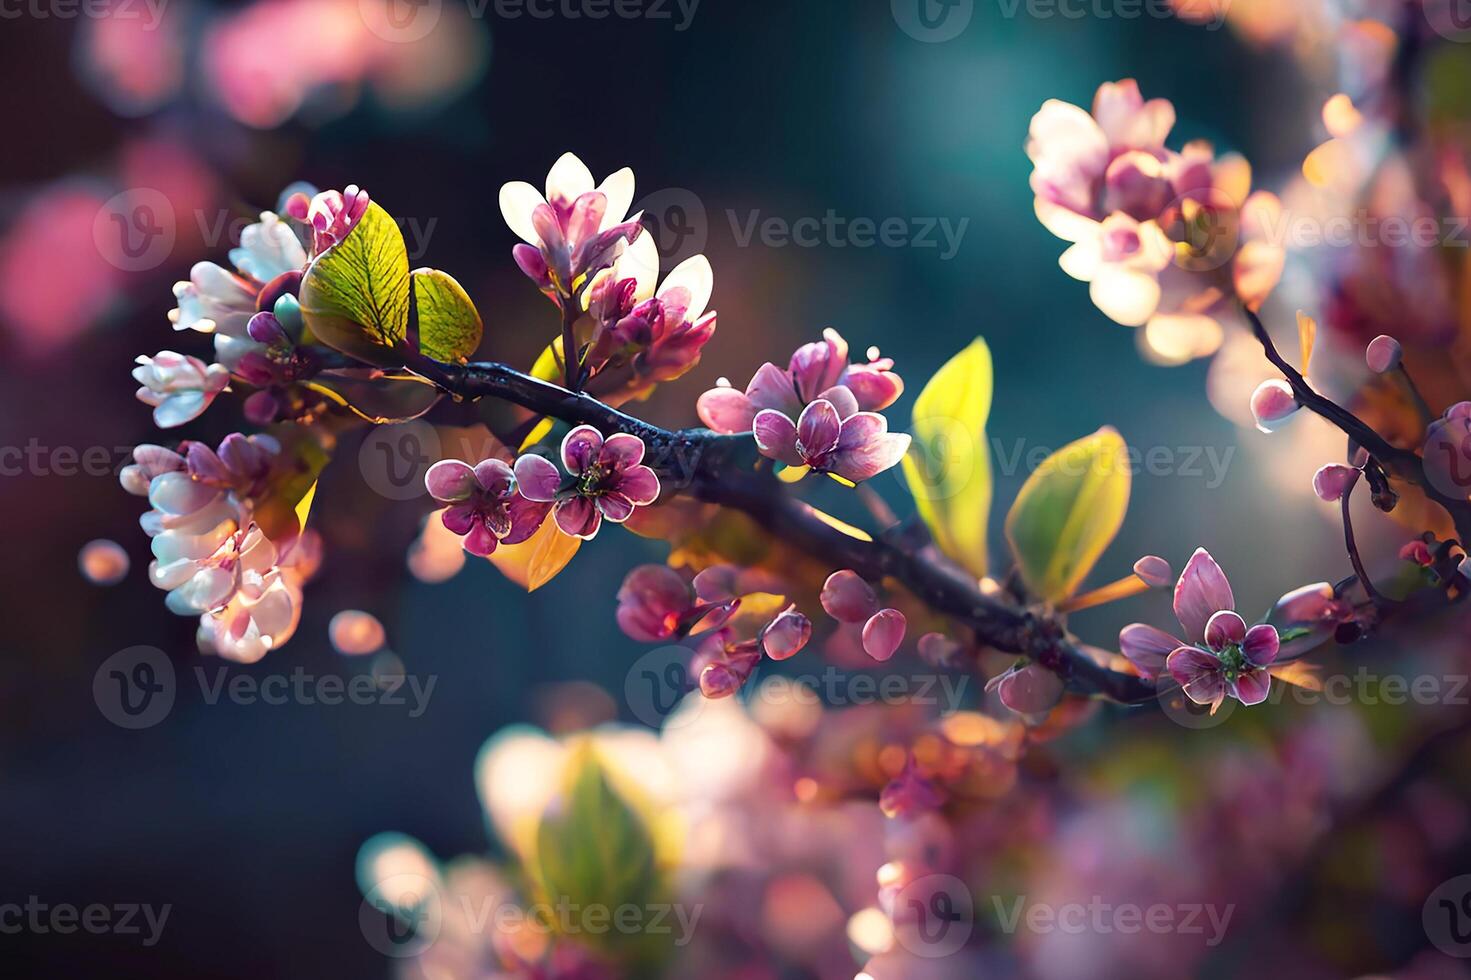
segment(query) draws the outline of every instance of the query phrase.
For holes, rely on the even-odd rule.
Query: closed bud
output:
[[[1379,335],[1366,348],[1366,363],[1370,370],[1378,374],[1383,374],[1397,369],[1401,365],[1403,353],[1401,344],[1391,336]]]
[[[768,656],[775,660],[784,660],[796,654],[808,643],[811,635],[812,625],[809,619],[792,605],[780,614],[763,630],[761,639],[763,648]]]
[[[1360,471],[1353,467],[1340,464],[1329,464],[1320,468],[1313,477],[1313,490],[1323,501],[1336,502],[1342,500],[1360,476]]]
[[[1278,429],[1296,413],[1300,406],[1291,388],[1286,381],[1279,379],[1271,379],[1260,384],[1251,397],[1250,407],[1258,428],[1262,431],[1270,433]]]
[[[836,620],[848,623],[864,622],[872,616],[877,606],[877,598],[872,588],[855,571],[843,569],[831,574],[824,584],[820,597],[821,604],[826,612]]]
[[[1163,588],[1170,587],[1174,582],[1174,576],[1172,568],[1166,560],[1160,557],[1151,555],[1142,557],[1134,564],[1133,571],[1136,576],[1152,588]]]
[[[896,609],[886,608],[873,615],[863,627],[862,642],[865,651],[874,659],[882,662],[890,659],[903,641],[907,626],[907,621],[903,614]]]

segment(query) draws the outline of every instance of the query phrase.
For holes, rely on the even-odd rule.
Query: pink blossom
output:
[[[303,193],[294,195],[287,201],[287,211],[293,217],[306,223],[313,231],[313,255],[318,255],[344,240],[367,211],[371,202],[368,193],[356,185],[349,185],[342,191],[331,189],[319,192],[308,201]]]
[[[1131,624],[1120,633],[1120,650],[1146,678],[1156,678],[1167,670],[1195,703],[1216,706],[1228,694],[1251,706],[1266,699],[1271,679],[1266,669],[1279,655],[1280,639],[1276,627],[1264,623],[1249,628],[1234,610],[1234,595],[1224,574],[1205,548],[1198,549],[1185,567],[1175,588],[1174,609],[1187,637],[1185,642],[1146,624]]]
[[[625,578],[617,594],[619,604],[616,615],[620,628],[632,639],[652,643],[665,642],[723,626],[739,606],[739,598],[722,598],[719,602],[701,601],[693,585],[677,572],[667,566],[649,564],[636,567]]]
[[[229,383],[229,371],[221,364],[207,365],[198,358],[163,350],[154,357],[138,356],[132,376],[141,385],[136,394],[138,399],[154,408],[154,422],[161,428],[173,428],[184,424],[199,416]]]
[[[762,656],[759,640],[735,641],[733,630],[727,627],[708,634],[701,642],[691,663],[691,674],[697,678],[703,695],[712,699],[730,696],[740,689],[752,675]]]
[[[1398,555],[1401,560],[1410,562],[1423,567],[1429,567],[1434,564],[1434,555],[1425,541],[1421,539],[1417,539],[1405,544],[1400,550]]]
[[[517,265],[544,290],[560,302],[583,288],[580,284],[613,265],[623,247],[645,232],[636,215],[630,220],[624,220],[634,192],[634,175],[628,168],[617,171],[595,188],[590,170],[570,151],[560,156],[547,175],[544,196],[527,182],[507,182],[500,190],[500,207],[507,224],[524,241],[512,250]]]
[[[705,256],[699,254],[681,263],[668,275],[653,297],[639,299],[639,282],[634,278],[614,278],[621,273],[618,266],[595,282],[589,292],[589,311],[597,324],[587,362],[598,367],[612,359],[631,361],[639,376],[649,381],[667,381],[680,377],[698,363],[703,349],[716,330],[717,314],[705,311],[713,286],[713,273]]]
[[[902,379],[892,371],[893,359],[874,357],[865,365],[848,364],[848,344],[836,330],[825,329],[822,341],[806,344],[793,354],[786,371],[769,362],[760,366],[743,393],[723,384],[700,395],[696,409],[703,422],[714,431],[729,434],[751,432],[755,416],[762,410],[771,409],[796,419],[807,405],[821,397],[833,403],[845,417],[860,411],[878,412],[892,404],[903,393]]]
[[[1055,672],[1035,662],[1011,668],[991,680],[986,686],[987,691],[998,690],[1000,699],[1007,708],[1020,714],[1035,715],[1047,712],[1059,702],[1064,692],[1064,680]]]
[[[440,515],[445,527],[455,534],[464,535],[463,545],[466,551],[482,557],[492,554],[500,542],[515,544],[526,540],[535,532],[545,518],[547,506],[534,507],[516,492],[517,482],[511,467],[501,460],[491,457],[473,466],[458,460],[443,460],[433,465],[425,475],[426,489],[437,501],[449,505]]]
[[[585,539],[595,538],[604,518],[617,524],[626,521],[637,507],[653,504],[660,492],[659,478],[651,468],[641,463],[646,452],[643,440],[629,433],[616,433],[606,438],[591,425],[580,425],[568,432],[561,445],[561,460],[571,479],[565,486],[562,475],[550,460],[535,454],[525,454],[516,461],[515,472],[522,494],[530,500],[554,504],[553,515],[561,531]]]
[[[775,409],[763,409],[753,420],[753,430],[758,448],[763,455],[792,466],[807,465],[815,471],[832,473],[852,483],[862,482],[896,465],[908,450],[911,437],[907,434],[888,434],[886,417],[874,412],[857,412],[843,416],[833,402],[821,397],[803,409],[795,425],[790,417]]]
[[[1171,566],[1166,560],[1157,556],[1144,556],[1137,560],[1133,568],[1134,573],[1139,579],[1152,588],[1165,588],[1173,582],[1173,572]]]
[[[881,791],[879,805],[885,816],[892,818],[905,817],[940,808],[946,802],[946,793],[933,781],[922,774],[911,757],[898,777],[890,781]]]

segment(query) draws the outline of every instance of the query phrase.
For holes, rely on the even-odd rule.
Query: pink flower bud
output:
[[[938,632],[932,632],[922,635],[917,644],[919,654],[925,662],[934,666],[946,667],[954,665],[962,645]]]
[[[792,605],[776,617],[763,631],[761,639],[766,654],[774,660],[784,660],[796,654],[808,643],[811,635],[812,625],[808,617],[797,611],[796,606]]]
[[[707,698],[716,699],[727,697],[735,693],[744,684],[744,678],[739,676],[729,665],[722,663],[711,663],[704,668],[699,677],[699,682],[702,694]]]
[[[881,662],[889,660],[903,641],[907,626],[907,621],[903,614],[896,609],[886,608],[873,615],[863,627],[862,640],[864,650],[874,659]]]
[[[1134,574],[1149,586],[1153,588],[1163,588],[1170,587],[1174,582],[1174,575],[1171,566],[1165,559],[1153,555],[1141,557],[1133,567]]]
[[[945,803],[946,795],[943,790],[921,774],[911,761],[900,775],[885,786],[880,795],[880,807],[885,816],[892,818],[906,816],[925,811],[937,809]]]
[[[872,588],[854,571],[845,569],[832,573],[825,582],[820,597],[821,604],[829,615],[840,622],[857,623],[866,621],[874,612],[877,606],[877,598]]]
[[[1360,470],[1343,464],[1328,464],[1319,469],[1313,477],[1313,487],[1316,494],[1323,500],[1329,502],[1336,502],[1342,499],[1356,482],[1360,475]]]
[[[1262,431],[1269,433],[1279,428],[1301,408],[1292,390],[1286,381],[1279,379],[1271,379],[1260,384],[1251,397],[1250,407],[1258,428]]]
[[[1062,678],[1053,671],[1034,663],[1007,672],[1001,676],[996,686],[1002,703],[1008,708],[1021,714],[1039,714],[1050,710],[1061,699],[1064,687]]]
[[[1370,370],[1378,374],[1383,374],[1397,369],[1401,364],[1403,352],[1401,344],[1395,339],[1387,335],[1379,335],[1366,348],[1366,363]]]

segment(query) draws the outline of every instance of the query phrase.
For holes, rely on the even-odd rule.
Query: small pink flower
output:
[[[568,433],[561,444],[561,460],[571,479],[567,486],[554,463],[536,454],[525,454],[516,461],[515,472],[522,494],[532,501],[554,504],[553,515],[561,531],[587,540],[595,537],[604,519],[620,524],[627,520],[637,507],[652,504],[660,494],[659,478],[651,468],[642,464],[646,448],[641,438],[627,433],[616,433],[606,438],[591,425],[580,425]]]
[[[500,189],[500,207],[507,224],[524,241],[512,250],[517,265],[559,304],[602,270],[610,268],[626,244],[645,233],[637,216],[624,220],[634,192],[634,175],[628,168],[617,171],[595,188],[590,170],[570,151],[559,158],[546,176],[545,196],[529,183],[517,181],[507,183]]]
[[[668,566],[648,564],[635,567],[625,578],[617,594],[619,604],[616,615],[619,626],[630,638],[644,642],[660,643],[723,626],[739,606],[739,598],[733,598],[715,602],[701,601],[691,583]]]
[[[597,324],[587,361],[595,367],[617,356],[631,359],[639,377],[656,382],[676,379],[695,366],[716,329],[717,313],[704,311],[713,287],[713,274],[707,259],[701,254],[685,261],[670,272],[653,297],[640,300],[637,294],[638,283],[634,278],[614,279],[619,270],[600,278],[590,291],[589,311]]]
[[[826,328],[823,340],[802,346],[792,356],[786,371],[767,361],[757,370],[743,393],[723,383],[701,395],[696,406],[700,417],[711,430],[727,434],[750,432],[756,415],[763,409],[771,409],[796,419],[807,405],[821,397],[833,403],[844,417],[859,412],[878,412],[892,404],[903,392],[903,380],[892,371],[893,361],[875,356],[865,365],[848,364],[848,344],[836,330]]]
[[[1250,706],[1266,700],[1271,676],[1265,669],[1279,657],[1280,639],[1276,627],[1264,623],[1249,628],[1234,610],[1234,597],[1224,573],[1205,549],[1198,549],[1185,567],[1175,588],[1174,609],[1188,640],[1183,642],[1156,628],[1141,623],[1128,626],[1120,634],[1121,650],[1145,678],[1155,678],[1167,670],[1195,703],[1217,706],[1227,694]]]
[[[161,428],[173,428],[189,422],[205,411],[219,393],[227,387],[231,376],[227,368],[219,364],[207,365],[198,358],[164,350],[154,357],[138,356],[132,376],[142,386],[135,392],[138,399],[154,408],[154,422]]]
[[[499,543],[515,544],[527,540],[544,520],[547,510],[546,506],[534,506],[516,493],[516,481],[511,468],[502,460],[491,458],[472,466],[459,460],[443,460],[431,466],[425,477],[426,488],[432,497],[447,506],[440,517],[444,526],[453,533],[464,536],[463,545],[466,551],[481,557],[493,554]]]
[[[368,209],[370,202],[368,193],[356,185],[349,185],[342,191],[328,190],[318,193],[308,202],[303,195],[295,195],[288,201],[287,210],[292,217],[304,221],[311,227],[313,235],[313,254],[320,254],[345,239]]]
[[[830,472],[853,483],[862,482],[896,465],[907,451],[911,437],[907,434],[888,434],[886,417],[872,412],[858,412],[844,416],[832,402],[824,398],[812,402],[804,409],[795,424],[788,416],[774,409],[764,409],[755,416],[753,430],[758,448],[764,456],[793,466],[806,465],[818,472]]]
[[[876,613],[865,623],[862,633],[862,642],[865,652],[874,659],[881,662],[891,659],[904,639],[908,621],[897,609],[885,608]]]

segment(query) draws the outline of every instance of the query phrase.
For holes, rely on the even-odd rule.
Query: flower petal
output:
[[[1212,615],[1207,624],[1205,632],[1205,642],[1213,650],[1222,651],[1231,646],[1239,646],[1244,640],[1247,634],[1246,624],[1240,615],[1231,610],[1221,610]]]
[[[561,485],[562,475],[553,462],[535,453],[529,453],[517,458],[514,467],[514,473],[521,495],[530,501],[549,502],[554,501]]]
[[[1183,645],[1179,640],[1161,630],[1146,624],[1138,623],[1125,627],[1121,632],[1119,638],[1121,652],[1139,671],[1143,677],[1152,679],[1158,677],[1164,670],[1167,656]]]
[[[635,177],[631,168],[625,167],[606,177],[596,189],[606,196],[607,205],[601,228],[605,229],[623,222],[631,205],[635,191]]]
[[[1182,646],[1171,653],[1165,662],[1169,672],[1191,700],[1198,704],[1212,704],[1218,701],[1225,691],[1225,681],[1221,671],[1221,661],[1212,654],[1194,647]]]
[[[494,552],[498,544],[498,540],[494,533],[482,522],[476,522],[464,539],[463,543],[465,550],[472,554],[482,557],[488,556]]]
[[[788,659],[804,648],[811,636],[812,625],[808,617],[800,613],[793,604],[776,617],[761,633],[761,644],[767,655],[774,660]]]
[[[835,407],[841,419],[845,420],[859,412],[860,408],[857,397],[851,389],[841,384],[828,388],[817,396],[821,399],[829,401]]]
[[[599,455],[604,443],[603,435],[591,425],[584,424],[576,427],[567,433],[561,445],[561,453],[563,464],[569,473],[576,475],[582,475]]]
[[[601,524],[602,517],[594,503],[587,497],[577,496],[558,502],[554,510],[554,518],[558,526],[563,532],[588,541],[596,536]]]
[[[453,533],[459,535],[468,534],[477,522],[476,515],[476,510],[473,504],[467,503],[461,503],[446,508],[441,514],[441,520],[445,527]]]
[[[664,297],[673,289],[685,289],[689,297],[684,317],[687,322],[697,321],[705,311],[713,290],[713,271],[708,260],[702,253],[684,260],[670,272],[656,292],[656,296]]]
[[[817,400],[808,405],[803,411],[797,422],[797,439],[803,461],[813,464],[821,460],[836,449],[841,433],[842,421],[833,403],[823,400]]]
[[[569,151],[562,154],[554,164],[548,173],[546,181],[546,200],[559,208],[568,208],[583,194],[594,190],[594,180],[588,167],[573,153]]]
[[[1260,624],[1252,627],[1246,634],[1242,646],[1243,653],[1250,662],[1259,666],[1269,665],[1277,659],[1280,649],[1280,637],[1276,628],[1269,624]]]
[[[512,491],[514,480],[512,468],[501,459],[491,458],[478,463],[474,468],[474,474],[481,488],[492,498],[501,498],[507,496]]]
[[[1266,669],[1252,669],[1243,672],[1238,676],[1234,686],[1234,694],[1240,702],[1246,705],[1256,705],[1265,701],[1269,693],[1271,676]]]
[[[758,448],[763,455],[794,466],[803,465],[803,459],[796,446],[797,438],[797,430],[791,419],[779,411],[767,409],[756,414],[753,424],[753,432]]]
[[[595,505],[604,518],[615,523],[623,523],[632,515],[634,508],[634,503],[621,493],[614,492],[601,494],[594,498]]]
[[[598,456],[599,461],[603,466],[614,469],[624,469],[638,465],[643,460],[645,453],[645,443],[637,436],[622,432],[608,436]]]
[[[697,413],[702,422],[713,431],[724,434],[737,434],[751,431],[756,408],[746,394],[731,387],[718,387],[704,392],[699,398],[696,405]]]
[[[523,181],[514,181],[503,184],[499,194],[499,204],[503,218],[512,231],[525,242],[533,246],[541,246],[541,240],[534,227],[532,217],[536,208],[546,202],[542,194],[530,184]]]
[[[443,502],[453,502],[467,500],[478,487],[478,482],[474,471],[466,462],[450,459],[438,462],[429,468],[425,476],[426,488],[432,497]]]
[[[655,472],[649,466],[637,465],[623,472],[617,483],[615,490],[630,500],[635,506],[646,506],[653,503],[659,496],[661,488],[660,482]]]
[[[1186,638],[1193,642],[1204,642],[1205,628],[1211,616],[1223,609],[1234,609],[1234,598],[1229,582],[1217,563],[1204,548],[1198,548],[1184,569],[1176,586],[1174,597],[1174,610],[1186,633]]]
[[[510,524],[509,530],[501,537],[504,544],[518,544],[527,540],[540,528],[551,508],[551,504],[547,502],[534,501],[520,495],[515,495],[504,505]]]
[[[755,410],[773,409],[792,417],[799,415],[803,407],[790,374],[770,362],[765,362],[754,374],[746,389],[746,394]]]

